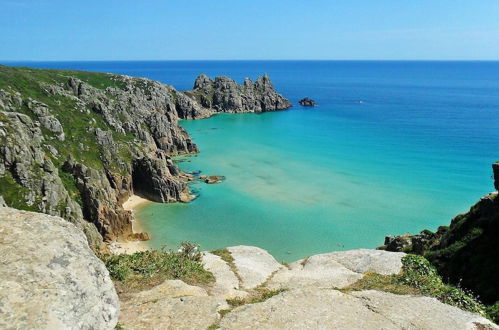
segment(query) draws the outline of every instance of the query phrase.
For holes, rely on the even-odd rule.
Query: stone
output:
[[[329,288],[333,287],[342,288],[351,285],[361,278],[365,272],[373,272],[386,275],[400,273],[402,265],[401,258],[406,254],[375,250],[363,249],[343,251],[316,255],[291,263],[288,268],[281,269],[269,280],[268,287],[272,289],[283,288],[298,288],[306,286],[311,286],[319,288]]]
[[[227,248],[227,249],[231,254],[234,259],[234,264],[236,267],[237,273],[241,281],[241,287],[244,289],[252,289],[264,283],[276,272],[284,267],[274,259],[275,258],[266,251],[258,247],[244,246],[235,246]]]
[[[177,280],[172,280],[164,283],[149,290],[130,295],[122,302],[122,306],[120,314],[120,321],[126,328],[135,329],[206,329],[211,325],[219,321],[220,317],[218,311],[229,308],[229,306],[223,297],[208,296],[205,290],[197,287],[188,285],[181,281]]]
[[[115,289],[104,263],[96,257],[89,247],[84,233],[70,223],[58,217],[6,208],[0,208],[0,283],[0,328],[41,329],[114,329],[118,319],[119,303]]]
[[[203,252],[202,260],[204,268],[212,273],[215,278],[215,283],[211,289],[209,290],[211,295],[221,296],[227,299],[239,298],[243,298],[247,296],[247,292],[240,290],[239,284],[239,280],[228,264],[218,256],[207,252]]]
[[[0,207],[7,207],[7,205],[3,197],[3,196],[0,195]]]
[[[373,291],[366,291],[346,293],[331,289],[322,289],[307,287],[283,292],[261,303],[244,305],[235,309],[224,317],[220,324],[220,329],[450,329],[497,329],[499,328],[481,316],[463,311],[457,308],[446,305],[433,298],[396,295],[389,293]]]
[[[315,106],[316,104],[317,103],[313,100],[307,97],[304,98],[299,101],[299,103],[300,105],[305,106]]]

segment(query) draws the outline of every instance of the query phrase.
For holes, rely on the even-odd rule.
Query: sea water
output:
[[[196,76],[201,73],[229,76],[240,82],[246,77],[254,78],[268,72],[277,90],[296,105],[289,110],[262,114],[220,114],[208,119],[181,122],[201,149],[199,154],[177,160],[181,170],[226,176],[226,180],[219,184],[192,183],[191,189],[199,197],[189,204],[152,204],[137,211],[141,226],[151,234],[153,247],[176,248],[182,240],[198,243],[204,250],[236,245],[253,245],[266,249],[280,261],[290,261],[317,253],[358,248],[373,248],[382,244],[385,236],[436,228],[440,225],[448,225],[452,217],[465,211],[485,193],[492,191],[491,163],[499,159],[499,62],[371,62],[327,61],[182,61],[177,62],[71,62],[21,63],[32,66],[113,72],[151,78],[173,85],[180,90],[190,89]],[[313,98],[318,105],[312,108],[298,106],[298,100],[306,96]]]

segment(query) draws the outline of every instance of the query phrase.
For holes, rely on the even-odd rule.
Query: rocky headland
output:
[[[213,80],[204,75],[197,77],[192,91],[180,92],[170,86],[151,80],[120,75],[60,70],[45,70],[0,66],[0,195],[8,206],[62,217],[75,224],[85,232],[92,247],[100,246],[102,241],[111,242],[121,239],[144,239],[146,235],[132,231],[132,212],[123,208],[123,204],[133,193],[157,202],[188,202],[193,198],[187,183],[194,178],[178,169],[171,156],[198,153],[198,148],[184,129],[178,125],[178,120],[204,118],[219,112],[258,112],[284,110],[291,106],[289,101],[276,92],[268,76],[264,75],[253,82],[247,78],[242,86],[227,77],[218,77]],[[209,179],[209,183],[219,181]]]

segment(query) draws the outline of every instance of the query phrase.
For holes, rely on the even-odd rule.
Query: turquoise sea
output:
[[[295,105],[291,110],[261,114],[222,114],[203,120],[182,122],[201,149],[200,154],[182,159],[179,165],[183,170],[225,175],[227,180],[218,185],[192,184],[192,190],[200,197],[188,204],[152,204],[137,211],[142,226],[152,234],[152,246],[174,248],[183,240],[199,243],[204,250],[240,244],[258,246],[269,250],[278,260],[290,261],[316,253],[357,248],[373,248],[382,244],[385,235],[419,231],[426,228],[434,230],[440,225],[448,224],[453,216],[466,210],[485,193],[492,191],[491,163],[499,159],[499,62],[382,62],[314,61],[182,61],[178,62],[76,62],[12,63],[7,64],[113,72],[151,78],[173,85],[179,90],[190,89],[197,74],[227,75],[242,83],[244,77],[254,78],[268,72],[277,89]],[[315,99],[319,105],[314,108],[302,108],[297,101],[305,95]]]

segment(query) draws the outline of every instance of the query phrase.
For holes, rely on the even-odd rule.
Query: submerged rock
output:
[[[113,283],[105,266],[90,249],[84,234],[72,224],[58,217],[6,208],[0,208],[0,328],[7,329],[114,329],[117,322],[119,303]]]

